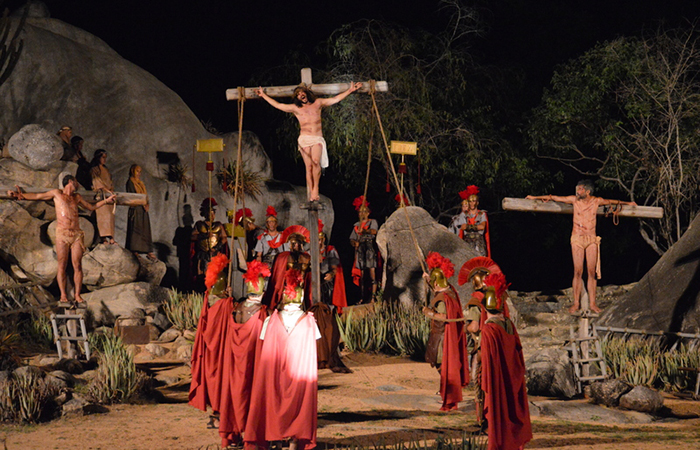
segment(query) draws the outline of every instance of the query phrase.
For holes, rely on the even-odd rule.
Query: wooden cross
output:
[[[300,208],[308,210],[307,227],[310,233],[312,280],[312,298],[314,303],[321,302],[320,285],[320,266],[318,216],[318,210],[323,208],[318,202],[304,203]],[[313,84],[311,68],[302,68],[301,73],[301,84],[313,91],[317,95],[336,95],[346,91],[350,88],[350,83]],[[290,85],[286,86],[270,86],[264,88],[264,92],[271,97],[294,97],[294,90],[300,85]],[[237,88],[226,90],[226,100],[240,100],[241,91],[245,99],[256,99],[261,98],[255,92],[256,88]],[[365,93],[370,93],[373,83],[375,92],[388,92],[388,83],[384,81],[365,81],[356,92]]]
[[[147,195],[145,194],[118,192],[114,192],[117,196],[115,200],[117,205],[132,206],[143,206],[147,204]],[[80,189],[76,192],[81,195],[86,202],[91,203],[96,203],[100,200],[95,199],[96,192],[92,191],[88,191]],[[22,192],[27,193],[44,193],[53,189],[47,188],[43,188],[21,187]],[[7,195],[7,191],[16,191],[16,187],[0,186],[0,199],[14,199]]]
[[[310,68],[303,68],[301,71],[301,83],[318,95],[335,95],[345,91],[350,87],[350,83],[313,84],[312,79],[312,73]],[[294,90],[300,85],[290,85],[286,86],[270,86],[264,88],[265,93],[271,97],[292,97]],[[239,100],[239,88],[226,89],[226,96],[227,100]],[[254,92],[257,88],[243,88],[245,99],[254,99],[261,98]],[[375,90],[379,92],[388,92],[388,83],[385,81],[375,81]],[[364,81],[362,87],[356,92],[365,93],[369,93],[371,88],[371,81]]]
[[[521,198],[504,198],[502,201],[502,208],[506,210],[526,212],[539,212],[565,214],[573,214],[573,205],[554,201],[533,200]],[[599,206],[597,210],[597,215],[604,215],[614,213],[622,217],[652,218],[659,219],[663,217],[663,208],[659,207],[621,205],[610,205],[608,206]]]

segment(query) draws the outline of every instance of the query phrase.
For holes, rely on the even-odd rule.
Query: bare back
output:
[[[599,197],[590,196],[585,199],[580,199],[576,198],[573,202],[573,226],[572,235],[596,236],[596,219],[597,209],[603,199]]]
[[[321,101],[318,100],[311,104],[307,104],[297,107],[293,111],[293,113],[298,120],[300,125],[300,134],[303,135],[322,136],[322,126],[321,111],[323,106]]]

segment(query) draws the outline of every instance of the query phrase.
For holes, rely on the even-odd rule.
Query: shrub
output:
[[[88,397],[99,403],[111,403],[132,401],[147,387],[148,379],[143,373],[137,371],[133,357],[126,348],[120,338],[109,333],[95,336],[91,344],[98,354],[99,364],[96,375],[88,386]]]
[[[175,328],[182,330],[196,330],[203,304],[203,295],[195,293],[184,294],[172,289],[169,293],[168,298],[164,304],[164,310],[166,315]]]

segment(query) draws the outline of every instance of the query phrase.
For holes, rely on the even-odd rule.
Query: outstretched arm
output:
[[[258,96],[262,98],[271,105],[277,109],[285,112],[292,113],[295,107],[293,104],[280,103],[268,96],[264,91],[262,87],[260,87],[254,91]]]
[[[24,193],[19,186],[15,185],[16,191],[7,191],[7,195],[14,199],[19,200],[52,200],[58,190],[54,189],[41,193]]]
[[[112,194],[111,196],[96,203],[94,205],[84,200],[82,196],[78,195],[78,204],[84,208],[90,211],[94,211],[99,208],[103,206],[116,200],[116,194]]]
[[[356,91],[362,87],[362,82],[355,83],[350,81],[350,87],[345,91],[333,97],[327,98],[323,98],[319,99],[322,106],[329,106],[338,103],[344,99],[352,93]]]
[[[541,200],[546,202],[549,201],[555,201],[564,203],[573,204],[576,198],[574,195],[570,196],[554,196],[556,195],[551,195],[537,196],[532,196],[530,195],[526,196],[526,199],[535,200]]]

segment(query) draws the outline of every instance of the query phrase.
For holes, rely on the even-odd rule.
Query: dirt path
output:
[[[319,448],[324,449],[326,444],[391,444],[411,440],[433,439],[439,435],[457,437],[473,423],[473,403],[470,391],[465,391],[465,401],[458,412],[439,413],[440,401],[437,391],[439,376],[428,364],[401,358],[351,353],[345,359],[353,374],[335,374],[327,370],[319,371],[319,411],[318,434]],[[170,392],[168,396],[182,403],[110,406],[107,414],[68,418],[34,426],[0,426],[0,444],[5,439],[6,450],[63,449],[214,449],[220,443],[217,432],[206,428],[208,415],[185,404],[187,386],[179,392]],[[690,418],[684,420],[668,419],[648,425],[613,425],[591,422],[567,422],[537,417],[533,417],[534,439],[526,448],[541,449],[651,450],[700,448],[700,403],[668,399],[667,403],[673,412]],[[185,375],[186,371],[181,368],[179,373]]]

